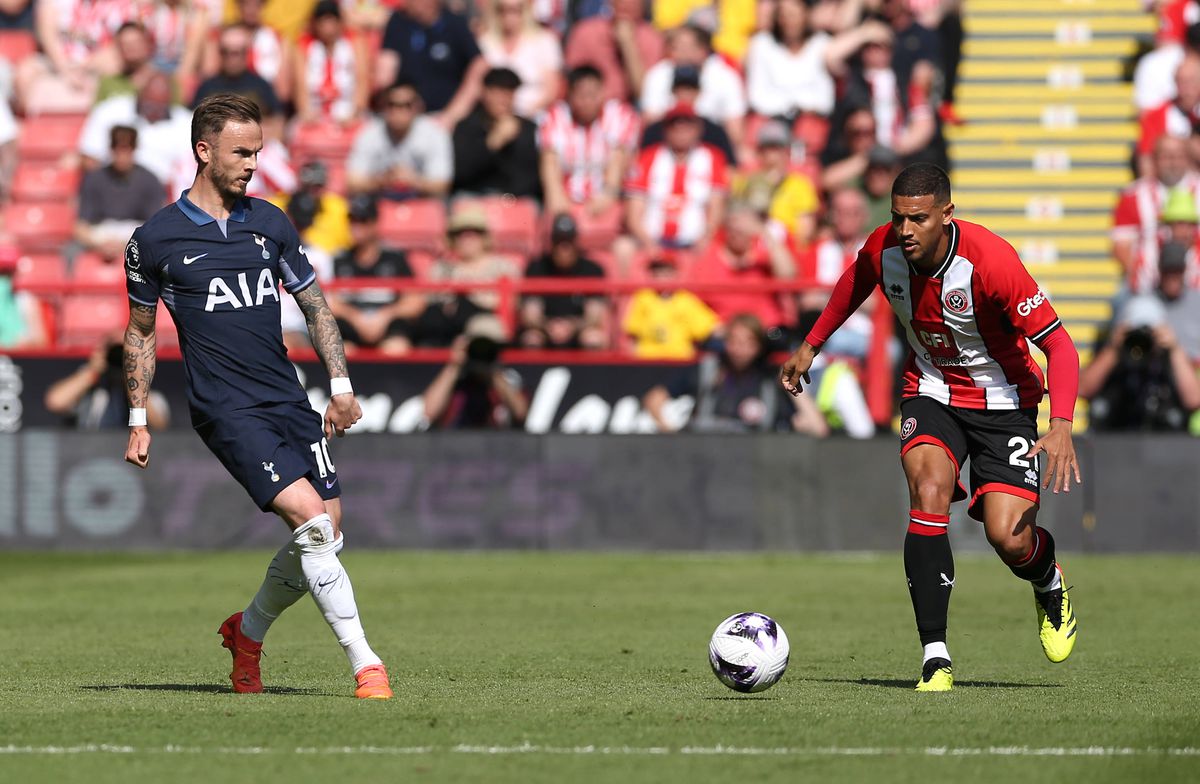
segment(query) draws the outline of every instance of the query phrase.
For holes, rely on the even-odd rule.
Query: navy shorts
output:
[[[954,464],[957,473],[968,456],[971,463],[969,515],[978,521],[983,519],[981,499],[988,492],[1000,492],[1028,499],[1038,505],[1040,497],[1040,475],[1039,458],[1024,458],[1037,439],[1037,410],[1033,408],[1013,410],[979,410],[951,407],[930,398],[918,396],[901,400],[901,456],[919,444],[931,444],[942,447]],[[967,492],[959,479],[952,501],[967,499]]]
[[[195,428],[206,445],[263,511],[270,511],[272,502],[278,493],[300,478],[306,477],[324,500],[340,497],[340,486],[324,434],[322,418],[306,402],[272,404],[234,411]]]

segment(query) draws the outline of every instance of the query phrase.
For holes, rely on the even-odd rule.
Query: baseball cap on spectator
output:
[[[498,67],[489,70],[485,75],[482,82],[484,87],[488,87],[512,90],[516,90],[521,86],[522,82],[518,74],[510,68]]]
[[[447,233],[451,236],[467,231],[474,231],[484,234],[488,234],[488,227],[486,215],[481,209],[473,208],[467,208],[457,212],[448,220]]]
[[[298,175],[301,186],[310,188],[315,187],[322,187],[328,182],[328,173],[327,168],[323,162],[319,161],[311,161],[302,167]]]
[[[1160,218],[1163,223],[1194,223],[1199,221],[1197,210],[1196,200],[1190,191],[1184,188],[1174,188],[1168,194]]]
[[[868,166],[880,168],[892,168],[900,165],[900,159],[897,153],[889,147],[877,144],[868,152]]]
[[[341,12],[339,4],[336,0],[321,0],[314,7],[310,18],[314,21],[325,16],[333,16],[341,18]]]
[[[561,213],[556,215],[552,223],[550,237],[552,243],[571,242],[576,239],[578,232],[577,224],[574,218],[568,213]]]
[[[788,147],[791,141],[789,129],[783,122],[776,120],[771,120],[762,125],[756,136],[756,143],[759,148],[776,147]]]
[[[674,71],[672,87],[691,87],[699,90],[701,77],[700,70],[695,66],[686,64],[677,66]]]
[[[1166,318],[1166,311],[1162,301],[1155,295],[1139,295],[1128,300],[1122,310],[1120,321],[1127,325],[1131,329],[1137,329],[1149,327],[1155,327],[1165,322]]]
[[[691,103],[682,102],[677,103],[668,110],[662,119],[666,125],[676,121],[685,120],[694,122],[700,119]]]
[[[348,207],[349,220],[357,222],[370,222],[378,219],[378,202],[376,197],[372,194],[364,194],[355,195],[349,202]]]
[[[1174,242],[1168,242],[1162,246],[1159,255],[1158,266],[1160,273],[1180,273],[1185,271],[1187,267],[1187,258],[1190,248],[1182,243]]]
[[[304,191],[299,191],[289,198],[288,205],[286,212],[298,231],[303,231],[311,227],[315,220],[317,214],[320,210],[320,205],[317,195]]]

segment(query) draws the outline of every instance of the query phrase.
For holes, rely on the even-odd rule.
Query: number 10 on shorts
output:
[[[323,479],[332,473],[336,473],[336,468],[330,457],[326,439],[322,437],[321,441],[311,444],[310,448],[313,454],[319,474],[319,477]]]

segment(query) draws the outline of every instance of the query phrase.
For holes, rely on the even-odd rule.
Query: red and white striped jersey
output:
[[[302,35],[297,44],[305,55],[305,70],[304,83],[300,88],[309,91],[313,105],[319,107],[324,118],[342,121],[353,116],[356,78],[356,53],[354,44],[348,36],[340,37],[330,50],[312,35]]]
[[[642,151],[626,183],[626,190],[645,199],[644,229],[655,240],[684,247],[691,246],[701,239],[707,229],[707,208],[714,195],[728,190],[729,184],[726,158],[720,150],[708,144],[700,144],[682,157],[676,155],[664,144],[655,144]]]
[[[1160,244],[1169,238],[1169,232],[1159,221],[1169,191],[1168,187],[1153,177],[1145,177],[1136,181],[1123,191],[1114,210],[1112,235],[1113,241],[1127,241],[1135,243],[1135,262],[1128,275],[1128,285],[1132,292],[1141,294],[1150,293],[1156,288],[1159,278],[1158,264]],[[1191,171],[1174,187],[1188,190],[1200,204],[1200,177]],[[1187,273],[1189,287],[1200,287],[1200,266],[1192,256]]]
[[[1198,120],[1195,110],[1186,112],[1178,107],[1173,99],[1155,108],[1142,113],[1140,120],[1141,129],[1137,149],[1137,153],[1147,155],[1153,152],[1154,147],[1160,137],[1167,135],[1177,138],[1188,139],[1192,134],[1194,125]]]
[[[267,81],[273,84],[283,68],[283,46],[281,37],[275,30],[264,25],[253,31],[249,57],[249,65],[250,69]]]
[[[1007,410],[1037,406],[1045,390],[1043,374],[1030,355],[1026,339],[1038,343],[1061,325],[1047,297],[1029,273],[1011,245],[982,226],[957,219],[951,223],[950,246],[944,262],[932,276],[916,272],[905,259],[889,224],[873,232],[856,261],[855,274],[873,277],[904,326],[910,351],[904,375],[903,397],[925,396],[957,408]]]
[[[610,99],[604,105],[598,118],[589,125],[577,124],[566,101],[559,101],[544,114],[538,132],[539,149],[552,151],[557,154],[564,179],[564,184],[567,195],[573,203],[583,203],[603,190],[605,169],[613,153],[618,150],[628,152],[636,149],[640,133],[640,120],[633,108],[620,101]]]

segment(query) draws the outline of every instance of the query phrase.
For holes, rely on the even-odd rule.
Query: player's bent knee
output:
[[[913,507],[921,511],[936,514],[944,514],[948,513],[953,495],[953,485],[936,478],[928,478],[920,477],[910,482],[910,499]]]
[[[280,492],[272,502],[272,509],[294,530],[307,521],[326,513],[326,504],[310,483],[306,477],[301,477]]]

